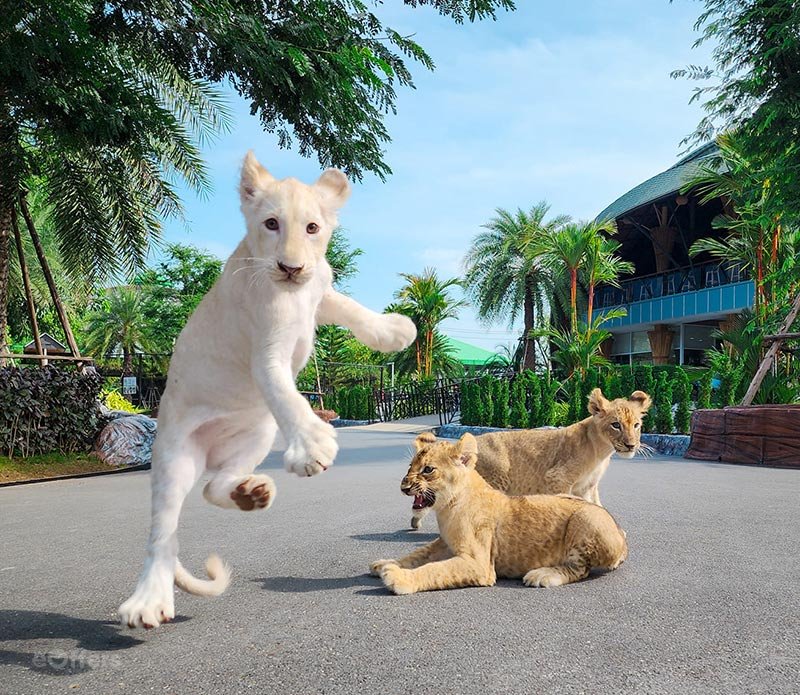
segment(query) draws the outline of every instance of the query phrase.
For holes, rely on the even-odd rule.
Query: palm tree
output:
[[[570,330],[574,335],[578,326],[577,303],[578,279],[579,272],[585,265],[597,232],[598,224],[589,220],[579,222],[571,222],[550,230],[535,243],[534,252],[541,257],[541,262],[558,278],[567,278],[569,285],[570,309]]]
[[[543,235],[552,233],[569,221],[569,216],[561,215],[545,220],[551,207],[543,200],[527,211],[519,209],[513,214],[498,207],[495,217],[482,227],[488,230],[475,237],[464,261],[466,274],[464,283],[471,298],[477,307],[479,317],[490,323],[500,320],[508,320],[508,325],[513,325],[522,309],[524,346],[523,369],[535,367],[535,339],[530,335],[533,329],[542,327],[546,297],[552,311],[555,307],[552,274],[542,265],[540,256],[536,253],[537,243]]]
[[[85,339],[88,352],[99,358],[121,350],[123,356],[123,375],[132,374],[134,353],[151,351],[151,341],[149,327],[143,314],[141,293],[137,288],[124,286],[111,289],[106,292],[99,306],[87,316],[86,334]]]
[[[434,268],[426,268],[421,275],[402,273],[401,275],[406,281],[405,285],[395,293],[395,297],[399,302],[391,307],[391,311],[402,313],[412,319],[418,328],[418,334],[414,346],[416,357],[417,372],[427,378],[434,372],[434,352],[438,325],[444,320],[457,317],[459,309],[467,305],[464,300],[453,298],[448,291],[450,288],[463,286],[458,278],[440,280]]]
[[[601,283],[618,287],[620,275],[634,273],[635,267],[633,263],[623,260],[616,254],[621,246],[618,242],[608,238],[606,234],[615,234],[617,230],[614,220],[599,222],[591,222],[586,225],[593,229],[591,241],[586,251],[584,271],[587,288],[587,325],[592,326],[594,298],[596,286]]]

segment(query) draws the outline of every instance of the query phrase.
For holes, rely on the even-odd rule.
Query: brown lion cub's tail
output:
[[[198,579],[182,566],[180,561],[176,558],[175,577],[175,584],[182,590],[195,595],[210,597],[222,594],[229,585],[231,576],[230,568],[215,553],[208,557],[205,567],[209,580]]]

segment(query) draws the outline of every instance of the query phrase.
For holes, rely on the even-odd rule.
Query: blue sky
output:
[[[437,67],[432,73],[413,65],[417,90],[400,90],[397,115],[387,118],[392,142],[386,147],[386,160],[395,173],[384,183],[372,175],[355,184],[352,197],[339,216],[352,245],[363,248],[358,275],[350,284],[350,294],[369,307],[381,312],[402,282],[397,274],[434,266],[444,278],[461,275],[461,260],[471,241],[498,208],[527,208],[543,198],[551,203],[553,213],[566,213],[578,218],[592,217],[629,188],[671,165],[682,150],[681,139],[693,130],[702,115],[698,106],[688,104],[693,84],[669,78],[670,71],[690,63],[707,64],[708,48],[691,49],[696,36],[692,26],[701,10],[700,2],[683,0],[562,0],[556,3],[519,0],[520,9],[492,21],[458,26],[426,8],[410,10],[396,0],[387,2],[379,12],[389,25],[414,38],[429,51]],[[275,136],[263,132],[246,104],[230,93],[235,123],[232,131],[204,149],[215,189],[205,201],[186,193],[187,225],[171,223],[165,229],[165,239],[198,245],[225,259],[244,233],[236,189],[240,161],[250,147],[273,175],[313,181],[321,171],[319,163],[278,147]],[[469,308],[443,326],[446,334],[488,349],[515,342],[518,334],[504,325],[482,326]]]

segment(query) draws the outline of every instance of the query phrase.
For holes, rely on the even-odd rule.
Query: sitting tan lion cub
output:
[[[591,391],[588,402],[589,417],[571,426],[555,429],[514,430],[488,433],[477,437],[478,456],[477,471],[494,487],[511,495],[550,494],[571,494],[600,505],[598,488],[600,480],[609,465],[611,455],[615,453],[623,458],[632,458],[640,448],[641,423],[651,404],[650,396],[641,391],[634,391],[629,399],[621,398],[608,401],[599,388]],[[429,508],[416,499],[412,507],[411,528],[418,529]]]
[[[627,558],[626,536],[606,509],[576,497],[561,495],[538,495],[511,497],[491,487],[475,470],[477,455],[476,439],[467,433],[457,443],[431,442],[423,436],[416,440],[417,452],[400,487],[404,493],[426,500],[436,513],[440,531],[438,539],[399,560],[379,560],[371,565],[371,570],[395,594],[470,586],[492,586],[498,577],[521,578],[527,586],[551,587],[578,581],[588,576],[592,568],[615,569]]]

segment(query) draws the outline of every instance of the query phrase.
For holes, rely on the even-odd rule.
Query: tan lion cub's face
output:
[[[434,506],[443,493],[453,490],[464,480],[466,471],[474,467],[477,460],[477,442],[471,434],[465,434],[458,442],[452,443],[435,439],[432,433],[422,433],[415,441],[416,452],[410,464],[408,472],[401,482],[401,491],[405,494],[414,497],[413,509],[421,509]]]
[[[350,194],[350,186],[344,174],[336,169],[327,169],[313,185],[307,185],[293,178],[277,180],[258,161],[250,151],[243,162],[240,185],[241,208],[247,223],[247,234],[245,242],[251,253],[251,262],[254,267],[264,267],[264,276],[288,288],[303,284],[311,278],[317,265],[323,261],[331,235],[337,223],[336,212],[343,206]]]
[[[623,458],[633,458],[640,448],[641,426],[643,417],[647,412],[651,404],[651,399],[649,395],[641,391],[636,391],[632,393],[629,399],[620,398],[609,401],[603,395],[600,389],[596,388],[591,392],[588,405],[589,411],[599,424],[602,432],[606,436],[618,455]]]

